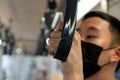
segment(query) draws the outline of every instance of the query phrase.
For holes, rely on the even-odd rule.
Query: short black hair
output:
[[[112,16],[107,13],[106,13],[99,11],[92,11],[88,13],[83,17],[82,21],[86,19],[92,17],[96,17],[94,16],[99,17],[109,22],[112,26],[112,27],[116,28],[120,33],[120,21],[116,18]]]
[[[118,40],[116,40],[119,44],[120,42],[120,21],[116,18],[107,13],[106,13],[99,11],[92,11],[88,13],[83,17],[82,21],[83,21],[89,18],[94,17],[99,17],[104,20],[108,22],[109,22],[111,27],[110,26],[112,34],[116,33],[114,34],[118,35],[116,36],[117,38],[116,39]],[[119,68],[120,69],[120,60],[116,69],[116,72]],[[115,39],[115,36],[114,37]],[[115,42],[115,41],[114,40],[114,42]]]

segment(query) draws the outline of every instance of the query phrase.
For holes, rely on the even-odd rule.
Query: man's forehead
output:
[[[97,27],[93,26],[88,26],[90,27],[84,28],[80,27],[76,29],[79,31],[99,31],[101,30]]]
[[[99,30],[107,28],[106,29],[110,26],[110,23],[98,17],[91,17],[93,18],[89,18],[85,20],[82,22],[81,23],[79,27],[81,31],[81,29],[95,30]]]
[[[81,24],[81,25],[84,24],[100,24],[101,22],[104,23],[102,22],[106,23],[110,23],[109,22],[99,17],[92,17],[88,18],[82,21]]]

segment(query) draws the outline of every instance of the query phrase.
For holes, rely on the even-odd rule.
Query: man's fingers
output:
[[[54,38],[56,39],[51,39],[50,38],[49,43],[51,46],[58,45],[58,44],[60,41],[60,39]]]
[[[81,36],[80,35],[76,30],[74,34],[74,39],[77,40],[81,40]]]
[[[50,38],[61,38],[61,31],[53,31],[50,36]]]
[[[53,46],[49,48],[51,56],[52,55],[54,55],[56,53],[57,49],[58,46]]]
[[[63,22],[60,22],[56,28],[55,31],[59,31],[63,29]]]
[[[51,38],[49,41],[49,49],[51,54],[54,55],[54,52],[55,54],[58,47],[60,40],[60,38]]]

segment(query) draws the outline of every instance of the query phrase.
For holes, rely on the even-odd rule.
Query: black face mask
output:
[[[83,68],[84,78],[87,78],[93,75],[101,69],[101,68],[98,64],[98,60],[99,56],[103,49],[103,48],[94,44],[90,43],[89,43],[82,41],[82,48],[83,62]]]

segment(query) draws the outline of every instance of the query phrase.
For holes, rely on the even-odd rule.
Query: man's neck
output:
[[[116,64],[114,63],[112,63],[107,65],[103,67],[102,68],[102,69],[94,75],[84,80],[118,80],[115,78],[115,74]]]

